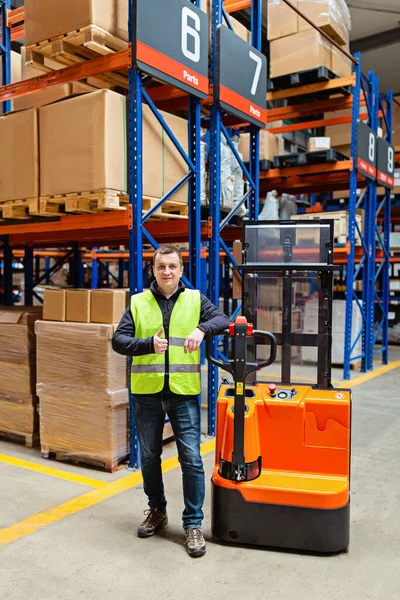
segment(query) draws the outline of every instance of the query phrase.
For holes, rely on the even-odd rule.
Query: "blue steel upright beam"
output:
[[[221,231],[228,223],[240,206],[248,197],[249,215],[250,219],[257,219],[259,212],[259,137],[260,133],[256,127],[250,126],[250,162],[248,171],[233,145],[227,131],[222,122],[221,112],[216,102],[214,93],[210,124],[210,149],[209,153],[210,173],[210,216],[212,224],[212,229],[209,247],[209,293],[211,301],[218,306],[220,293],[220,246],[224,249],[231,262],[235,263],[234,258],[220,236]],[[224,136],[250,185],[251,189],[221,223],[221,213],[220,209],[221,195],[220,175],[221,171],[221,134]],[[212,0],[211,54],[210,78],[212,87],[214,90],[217,83],[217,27],[222,23],[223,4],[222,0]],[[216,404],[218,390],[218,368],[208,363],[208,435],[215,436]],[[252,44],[261,51],[261,34],[262,4],[261,0],[253,0],[251,10]],[[213,338],[211,345],[212,354],[217,358],[218,352],[218,338]]]
[[[142,213],[143,181],[142,177],[143,157],[142,89],[141,84],[141,76],[135,65],[131,65],[128,76],[128,176],[129,208],[131,212],[131,222],[129,234],[129,245],[130,253],[128,267],[129,286],[131,295],[141,292],[143,288],[143,267]],[[129,391],[130,399],[129,421],[130,427],[130,440],[129,469],[136,469],[140,468],[140,453],[133,413],[133,402],[131,393]],[[134,45],[134,0],[129,0],[129,16],[128,27],[130,44]]]
[[[371,273],[373,289],[373,300],[371,310],[371,365],[375,354],[382,353],[382,364],[388,364],[389,337],[389,296],[390,264],[390,224],[391,202],[391,190],[385,187],[383,198],[376,201],[374,216],[374,225],[372,233],[373,251],[371,258]],[[393,94],[390,90],[385,96],[379,94],[379,86],[377,83],[376,87],[378,101],[376,109],[377,119],[381,108],[383,112],[383,127],[386,131],[386,139],[391,145],[393,124],[392,115]],[[376,249],[382,250],[382,259],[376,263]],[[377,340],[381,337],[382,343],[377,347]],[[394,164],[394,152],[392,155]],[[381,286],[379,291],[379,282]]]
[[[254,184],[251,190],[248,204],[249,210],[249,220],[257,220],[259,213],[259,179],[260,169],[259,165],[260,145],[260,132],[259,128],[252,125],[250,128],[250,146],[249,159],[250,157],[249,171]],[[253,0],[251,8],[251,22],[252,44],[257,50],[261,51],[261,32],[262,10],[261,0]]]
[[[390,241],[391,219],[391,190],[385,188],[383,228],[383,247],[385,264],[383,268],[382,279],[382,306],[385,313],[382,329],[382,363],[387,365],[389,361],[389,320],[390,274],[391,263],[390,262]],[[393,94],[390,90],[386,95],[386,124],[387,132],[386,139],[391,145],[393,140]]]
[[[346,305],[344,363],[344,380],[350,379],[351,360],[361,359],[361,370],[366,371],[366,358],[368,350],[367,323],[369,300],[369,284],[367,256],[368,252],[368,225],[369,213],[368,209],[369,183],[367,183],[368,191],[357,200],[358,179],[357,160],[357,124],[359,119],[362,88],[365,92],[368,113],[370,114],[369,104],[370,100],[369,89],[365,89],[361,69],[360,54],[355,54],[358,61],[354,68],[355,76],[355,83],[353,89],[351,144],[351,154],[353,166],[350,172],[349,217],[349,250],[346,268],[347,273],[346,282]],[[365,226],[364,236],[357,230],[356,219],[356,212],[363,201],[365,206],[364,217]],[[358,233],[364,245],[364,252],[356,269],[355,259],[356,233]],[[354,292],[354,282],[356,277],[361,274],[363,278],[362,304]],[[354,300],[357,306],[356,310],[361,313],[361,330],[355,333],[353,325],[354,320],[353,305]],[[360,338],[362,339],[362,348],[361,355],[355,356],[354,351]]]
[[[10,30],[7,26],[7,12],[11,7],[11,0],[0,0],[1,33],[0,49],[1,65],[1,85],[3,86],[11,83],[11,39]],[[2,103],[2,113],[4,114],[11,111],[11,101],[8,100]]]
[[[375,282],[376,260],[376,223],[377,201],[377,189],[376,180],[368,184],[369,195],[368,202],[368,255],[367,259],[368,265],[368,294],[366,318],[367,318],[367,335],[366,358],[366,370],[373,370],[375,309]],[[378,116],[379,110],[379,79],[372,70],[368,75],[369,87],[370,91],[369,98],[369,125],[377,136],[378,130],[379,120]]]
[[[212,229],[209,247],[209,295],[212,302],[217,306],[219,305],[219,280],[220,270],[219,247],[219,228],[221,217],[220,209],[221,189],[221,181],[220,177],[221,169],[221,114],[216,102],[215,93],[211,110],[209,162],[210,178],[210,216],[212,224]],[[211,25],[211,54],[210,81],[214,91],[217,83],[217,27],[222,23],[222,0],[212,0]],[[209,436],[215,436],[216,426],[216,402],[218,391],[218,369],[213,365],[208,363],[208,419],[207,432]],[[218,339],[213,337],[211,343],[212,356],[217,357]]]

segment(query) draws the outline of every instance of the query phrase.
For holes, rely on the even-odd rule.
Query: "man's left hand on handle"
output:
[[[190,353],[198,350],[205,336],[204,332],[197,328],[186,338],[184,345],[184,353],[190,352]]]

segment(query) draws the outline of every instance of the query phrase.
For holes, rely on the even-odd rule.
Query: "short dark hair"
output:
[[[153,267],[155,264],[156,257],[158,254],[165,255],[173,253],[176,253],[179,259],[180,265],[182,268],[183,266],[183,260],[182,255],[180,251],[176,246],[170,245],[162,245],[158,247],[153,256]]]

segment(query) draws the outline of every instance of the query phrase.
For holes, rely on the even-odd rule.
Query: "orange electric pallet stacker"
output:
[[[351,394],[347,389],[333,389],[331,382],[331,329],[333,266],[333,221],[245,222],[243,230],[243,264],[237,267],[242,273],[243,293],[242,316],[224,334],[232,337],[234,358],[226,362],[212,358],[208,350],[209,361],[232,374],[234,382],[221,384],[217,405],[217,427],[215,465],[212,477],[212,534],[219,540],[232,543],[268,546],[324,553],[344,551],[349,545],[350,511],[349,497],[350,459]],[[291,382],[292,351],[301,347],[314,348],[317,365],[317,381],[316,385]],[[281,383],[260,383],[249,376],[275,361],[278,344],[281,348]],[[309,322],[301,328],[299,302],[306,299],[295,291],[306,290],[308,306],[307,313],[314,317],[312,329]],[[265,353],[270,346],[270,358],[259,361],[254,358],[261,352]],[[252,331],[254,322],[259,329]]]

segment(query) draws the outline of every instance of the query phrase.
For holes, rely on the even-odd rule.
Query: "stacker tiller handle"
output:
[[[235,381],[244,381],[252,373],[270,365],[274,362],[276,358],[277,344],[275,336],[269,332],[258,330],[253,330],[253,325],[248,323],[245,317],[237,317],[236,321],[230,325],[229,329],[225,330],[222,335],[229,336],[234,338],[234,358],[225,362],[214,358],[211,354],[211,338],[208,338],[206,344],[206,355],[209,362],[214,365],[230,373],[233,377]],[[256,336],[270,340],[271,348],[269,359],[253,363],[247,363],[247,339]]]

